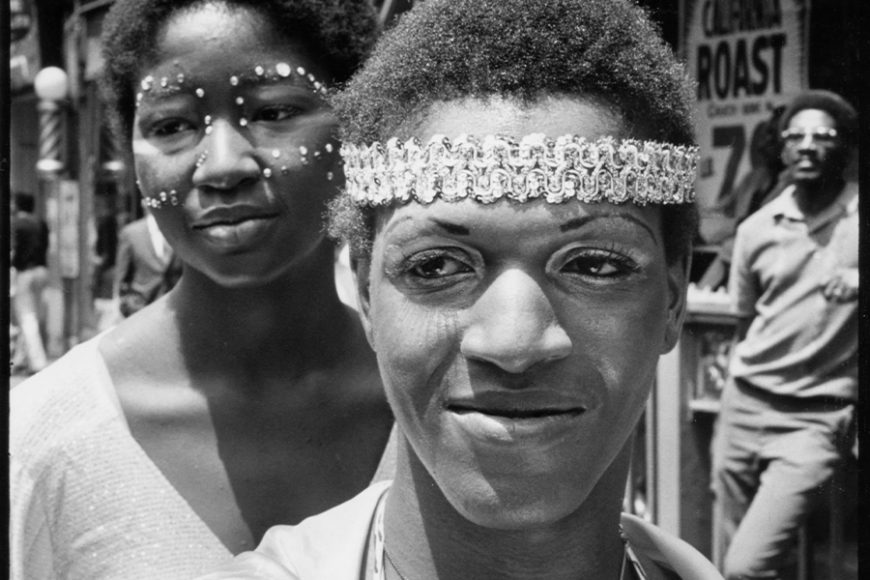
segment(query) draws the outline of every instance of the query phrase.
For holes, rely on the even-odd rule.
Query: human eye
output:
[[[475,269],[472,265],[472,260],[462,252],[458,250],[437,248],[418,252],[402,258],[401,262],[389,273],[391,277],[399,279],[403,285],[412,289],[425,290],[435,290],[450,287],[474,276]]]
[[[171,138],[176,137],[182,134],[192,132],[196,130],[196,125],[192,122],[183,118],[170,118],[166,119],[162,119],[151,124],[148,135],[159,138]]]
[[[279,122],[293,119],[305,113],[305,108],[296,105],[284,104],[279,105],[274,105],[264,106],[258,109],[253,116],[252,121],[257,122]]]
[[[590,281],[603,282],[625,278],[638,271],[640,267],[632,258],[614,250],[594,249],[586,249],[571,254],[560,268],[560,272],[573,276],[577,276]]]

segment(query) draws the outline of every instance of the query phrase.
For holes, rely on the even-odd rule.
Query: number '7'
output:
[[[728,160],[725,173],[717,199],[721,199],[730,192],[734,184],[736,173],[743,155],[746,145],[746,137],[744,125],[733,125],[731,126],[724,126],[714,127],[712,131],[712,144],[713,148],[729,147],[731,151]]]

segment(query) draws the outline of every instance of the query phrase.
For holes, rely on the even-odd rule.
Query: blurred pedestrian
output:
[[[852,448],[854,405],[857,399],[858,187],[842,177],[855,141],[857,114],[852,106],[832,92],[813,90],[798,95],[781,115],[780,126],[788,186],[781,194],[738,227],[729,286],[738,320],[738,341],[730,366],[730,378],[724,391],[713,451],[713,484],[720,539],[720,565],[728,579],[788,578],[789,557],[799,529],[843,457]]]
[[[46,222],[35,214],[35,200],[32,194],[20,191],[14,195],[14,210],[11,221],[12,239],[12,249],[11,264],[14,270],[13,282],[15,286],[12,300],[13,312],[18,328],[17,341],[13,361],[13,372],[32,374],[43,369],[48,363],[42,336],[45,319],[44,290],[48,281],[47,258],[49,239],[49,230]]]
[[[145,216],[124,226],[119,235],[113,287],[113,296],[123,317],[132,315],[172,289],[182,274],[182,264],[160,231],[156,221],[150,210],[146,206]]]

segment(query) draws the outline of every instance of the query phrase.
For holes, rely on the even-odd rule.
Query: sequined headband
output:
[[[540,134],[530,134],[519,140],[510,137],[490,135],[480,139],[465,134],[453,140],[441,135],[434,136],[424,146],[415,137],[404,143],[393,137],[384,145],[378,142],[368,145],[344,144],[341,149],[346,179],[346,192],[357,205],[377,206],[397,202],[405,203],[413,200],[427,205],[438,198],[449,202],[469,198],[481,203],[492,203],[504,197],[519,203],[541,198],[550,203],[563,203],[572,199],[584,202],[634,203],[640,205],[689,203],[694,201],[694,185],[699,148],[655,142],[605,137],[590,141],[573,134],[552,139]]]

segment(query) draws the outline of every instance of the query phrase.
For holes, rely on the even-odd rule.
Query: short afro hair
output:
[[[434,103],[471,98],[485,100],[494,94],[532,103],[542,96],[559,94],[592,97],[615,107],[630,130],[645,138],[685,145],[695,144],[692,113],[693,85],[645,11],[630,0],[426,0],[404,15],[396,27],[383,36],[370,59],[334,101],[345,141],[359,143],[384,142],[391,137],[407,139]],[[331,204],[330,234],[348,242],[355,257],[367,256],[373,236],[374,209],[355,207],[342,195]],[[668,260],[688,255],[698,222],[695,204],[663,205],[664,231]]]
[[[839,133],[844,143],[848,146],[853,146],[857,140],[858,126],[858,115],[853,106],[836,93],[825,90],[808,90],[797,95],[787,106],[779,121],[779,130],[783,131],[787,129],[790,121],[798,112],[809,109],[815,109],[825,111],[834,119]]]
[[[105,66],[101,80],[101,87],[112,127],[126,144],[131,137],[135,107],[135,90],[143,65],[154,55],[156,38],[165,22],[176,12],[193,6],[215,2],[234,8],[249,8],[267,17],[275,32],[295,41],[302,41],[332,78],[327,79],[331,84],[344,83],[369,53],[379,33],[377,16],[369,0],[117,0],[104,21],[102,41]]]

